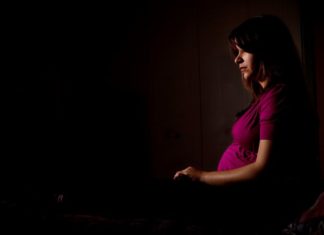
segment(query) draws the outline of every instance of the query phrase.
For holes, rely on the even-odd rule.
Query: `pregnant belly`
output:
[[[233,143],[225,150],[222,156],[218,165],[217,170],[220,171],[235,169],[252,163],[256,160],[257,153],[248,150],[240,146],[239,144]]]

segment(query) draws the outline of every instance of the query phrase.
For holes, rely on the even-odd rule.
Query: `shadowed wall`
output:
[[[109,3],[105,6],[87,5],[43,5],[40,12],[29,6],[29,12],[24,6],[11,8],[13,14],[7,18],[8,36],[4,74],[8,83],[5,100],[4,115],[6,120],[4,166],[6,176],[12,182],[35,182],[42,187],[78,187],[91,187],[109,191],[110,185],[143,182],[152,178],[170,179],[175,171],[190,164],[210,170],[215,169],[221,155],[231,140],[230,130],[236,112],[244,108],[250,100],[241,85],[239,72],[233,62],[227,45],[227,35],[232,28],[248,17],[264,13],[278,15],[287,23],[300,50],[302,47],[299,4],[292,0],[282,1],[200,1],[193,0],[161,1]]]

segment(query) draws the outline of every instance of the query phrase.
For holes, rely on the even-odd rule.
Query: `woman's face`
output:
[[[254,57],[254,55],[250,53],[245,51],[238,46],[236,45],[237,50],[237,54],[234,60],[234,62],[238,65],[242,75],[243,79],[248,80],[254,72],[255,68]]]

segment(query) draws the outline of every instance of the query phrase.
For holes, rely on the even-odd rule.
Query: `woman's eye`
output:
[[[238,57],[236,56],[240,53],[236,50],[233,50],[233,53],[234,57]]]

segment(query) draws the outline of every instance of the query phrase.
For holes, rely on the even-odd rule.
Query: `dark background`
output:
[[[196,1],[177,2],[176,7],[172,1],[129,1],[106,3],[105,5],[87,4],[46,3],[41,5],[24,5],[6,6],[5,11],[3,41],[2,84],[1,88],[3,96],[2,110],[3,124],[3,143],[1,160],[2,178],[6,194],[15,195],[19,192],[45,192],[51,194],[57,192],[73,192],[114,193],[125,192],[129,193],[155,179],[152,156],[155,151],[152,139],[160,137],[152,135],[150,119],[150,94],[151,74],[154,70],[154,66],[150,66],[151,62],[150,40],[156,36],[167,18],[170,11],[186,8],[195,9]],[[310,60],[307,68],[320,95],[323,85],[321,77],[315,78],[322,73],[323,63],[321,41],[316,40],[323,37],[323,21],[315,11],[316,6],[302,2],[305,7],[301,18],[301,25],[306,25],[306,33],[301,41],[307,43],[305,52]],[[181,141],[183,134],[171,129],[164,132],[167,141]],[[324,116],[320,99],[317,103],[320,117]],[[241,104],[232,107],[231,112],[237,111]],[[171,37],[174,32],[170,31],[164,38]],[[247,11],[244,16],[255,13]],[[186,163],[174,164],[179,167]],[[230,139],[227,131],[225,139]]]
[[[132,59],[135,50],[139,50],[144,43],[143,39],[145,34],[147,12],[145,3],[108,3],[104,5],[88,4],[69,4],[51,3],[30,5],[8,6],[5,21],[4,45],[2,88],[4,96],[3,103],[3,152],[2,156],[3,180],[13,191],[20,190],[25,187],[38,191],[47,190],[51,192],[83,188],[91,191],[91,188],[109,191],[110,185],[124,183],[131,184],[148,178],[148,139],[146,98],[134,90],[127,82],[132,76],[130,66],[127,61]]]

